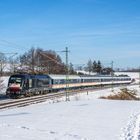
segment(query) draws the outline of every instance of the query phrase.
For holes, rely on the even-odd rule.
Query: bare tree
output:
[[[19,57],[18,57],[14,59],[10,57],[8,63],[9,66],[8,69],[10,73],[15,73],[18,69],[20,63],[19,62]]]
[[[89,73],[92,72],[92,65],[93,67],[92,63],[91,59],[90,59],[87,64],[87,67],[86,68]]]
[[[40,72],[45,73],[56,73],[54,74],[60,73],[64,73],[65,71],[65,66],[60,57],[55,51],[50,50],[48,51],[39,50],[35,51],[37,52],[39,58],[38,59],[40,70],[39,68]]]
[[[5,66],[6,68],[6,63],[7,59],[4,53],[0,53],[0,73],[2,77],[4,70]]]
[[[44,49],[39,48],[35,49],[36,48],[31,48],[28,52],[24,53],[20,58],[21,69],[31,73],[55,73],[53,74],[61,73],[65,73],[65,66],[60,57],[56,52],[51,50],[47,51],[42,50]]]
[[[69,65],[69,74],[76,74],[75,70],[74,72],[73,64],[71,62]]]
[[[22,55],[21,55],[19,59],[20,59],[20,66],[21,70],[28,72],[35,73],[35,68],[36,62],[35,58],[36,60],[35,51],[36,51],[35,48],[32,47],[28,52],[26,52]]]

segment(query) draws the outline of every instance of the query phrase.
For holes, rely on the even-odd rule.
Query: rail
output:
[[[0,110],[3,109],[18,107],[21,107],[26,106],[32,104],[43,102],[48,100],[49,99],[60,98],[66,96],[66,94],[64,90],[63,92],[53,93],[46,94],[33,96],[19,99],[7,100],[2,101],[4,102],[0,102]],[[99,90],[103,90],[111,87],[104,87],[100,88],[98,87],[96,88],[92,89],[94,88],[88,89],[90,88],[85,89],[75,90],[70,90],[68,93],[69,96],[77,94],[83,92],[94,91]]]
[[[48,99],[58,98],[64,96],[64,93],[55,93],[51,94],[48,94],[35,96],[21,99],[9,100],[6,102],[4,102],[0,103],[0,109],[4,109],[9,108],[18,107],[27,106],[27,105],[41,102],[46,101]]]

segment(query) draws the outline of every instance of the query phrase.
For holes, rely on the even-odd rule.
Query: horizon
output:
[[[73,1],[69,0],[57,0],[53,1],[49,0],[26,0],[22,1],[14,0],[2,0],[0,3],[0,47],[0,52],[7,53],[16,52],[20,55],[28,51],[32,46],[41,48],[45,50],[64,51],[66,46],[70,50],[69,57],[69,61],[73,64],[87,64],[89,59],[94,60],[99,60],[105,65],[109,65],[113,60],[114,64],[114,67],[121,68],[138,68],[140,65],[139,61],[140,57],[140,11],[139,7],[140,5],[140,1],[136,0],[135,1],[129,0],[120,0],[116,1],[110,0],[102,1],[104,0],[77,0]],[[65,53],[58,53],[61,57],[65,63]]]

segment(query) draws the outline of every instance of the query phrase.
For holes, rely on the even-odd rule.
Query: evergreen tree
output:
[[[96,72],[101,74],[102,70],[102,66],[100,60],[98,60],[97,65],[97,67]]]
[[[94,61],[92,66],[92,70],[93,72],[97,72],[97,63],[98,62]]]
[[[75,74],[74,67],[73,69],[73,64],[71,62],[69,65],[69,74]]]
[[[92,63],[91,59],[90,59],[87,64],[87,70],[89,73],[92,72]]]

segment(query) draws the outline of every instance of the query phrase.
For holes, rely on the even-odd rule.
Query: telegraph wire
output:
[[[20,50],[22,49],[23,51],[23,48],[29,49],[27,47],[17,44],[13,42],[8,41],[6,40],[0,39],[0,45],[3,45],[10,48],[12,47],[12,48]],[[10,46],[9,47],[9,45],[10,45]]]

